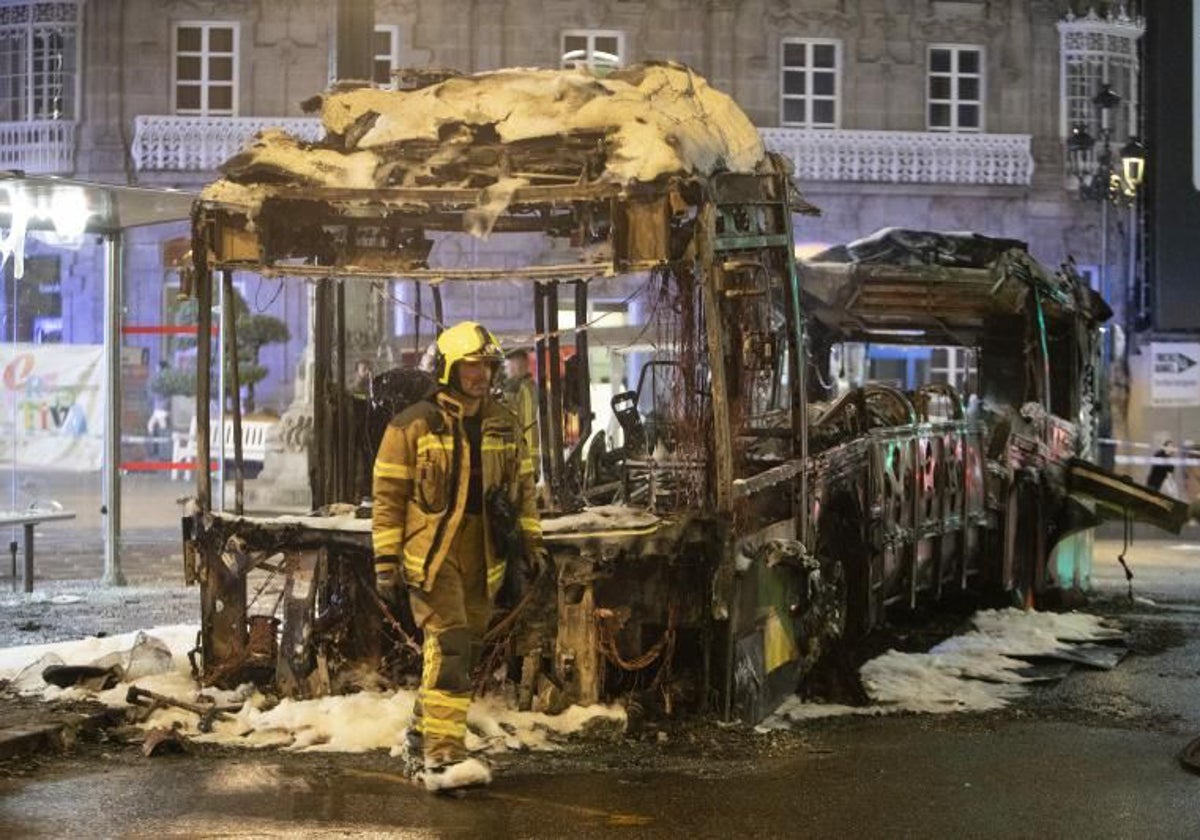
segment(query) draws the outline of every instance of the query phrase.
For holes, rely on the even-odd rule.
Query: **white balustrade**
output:
[[[807,181],[984,185],[1029,185],[1034,167],[1029,134],[1005,134],[763,128],[759,130],[768,149],[787,156],[793,161],[796,179],[802,184]]]
[[[68,174],[74,170],[75,135],[76,122],[67,120],[42,120],[36,121],[0,122],[0,170],[21,170],[28,174]]]
[[[315,141],[323,135],[321,121],[315,118],[182,116],[139,115],[134,119],[134,135],[131,152],[135,167],[140,171],[210,171],[242,149],[257,133],[266,129],[278,128],[307,141]]]
[[[814,181],[951,184],[1030,184],[1033,168],[1029,135],[762,128],[761,133],[767,147],[793,159],[798,181]],[[144,115],[135,118],[132,156],[138,171],[211,171],[242,148],[258,131],[278,127],[307,141],[315,141],[324,134],[318,118],[166,116]]]

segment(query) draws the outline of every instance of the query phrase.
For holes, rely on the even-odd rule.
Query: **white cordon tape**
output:
[[[1188,467],[1195,467],[1200,466],[1200,449],[1177,449],[1175,455],[1166,457],[1160,457],[1136,455],[1115,455],[1114,463],[1121,465],[1160,465]],[[1132,441],[1100,438],[1097,443],[1118,446],[1133,449],[1147,449],[1155,452],[1162,448],[1161,445]]]

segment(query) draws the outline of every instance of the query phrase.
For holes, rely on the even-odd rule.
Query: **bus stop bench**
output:
[[[274,419],[266,420],[242,419],[242,438],[243,462],[262,465],[265,460],[268,434],[278,420]],[[185,467],[195,462],[197,455],[197,423],[193,417],[187,434],[176,432],[173,437],[171,480],[190,480],[193,472]],[[209,448],[210,460],[215,460],[223,445],[226,462],[232,463],[234,459],[234,427],[232,419],[226,419],[223,424],[214,421],[209,428]]]
[[[24,558],[23,577],[25,593],[32,593],[34,572],[34,536],[36,526],[46,522],[75,519],[76,515],[73,511],[30,510],[22,512],[0,512],[0,527],[10,527],[21,525],[24,529]],[[14,590],[16,585],[16,557],[15,542],[12,563],[12,579]]]

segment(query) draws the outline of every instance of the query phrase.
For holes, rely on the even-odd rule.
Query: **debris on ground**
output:
[[[187,754],[190,750],[189,745],[186,739],[177,728],[155,728],[147,732],[142,747],[143,756],[150,757],[177,754]]]

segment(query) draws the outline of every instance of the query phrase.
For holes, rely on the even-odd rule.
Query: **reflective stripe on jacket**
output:
[[[420,402],[397,415],[386,429],[375,462],[373,478],[373,543],[375,557],[397,556],[406,585],[430,589],[461,523],[469,491],[470,447],[461,423],[462,404],[449,393],[441,390],[432,401]],[[532,463],[527,453],[518,420],[513,412],[490,399],[481,404],[481,462],[484,499],[493,487],[506,487],[509,499],[518,514],[527,549],[541,549],[542,532],[536,506]],[[485,519],[485,550],[489,596],[494,596],[504,580],[505,560],[495,555],[490,528]]]

